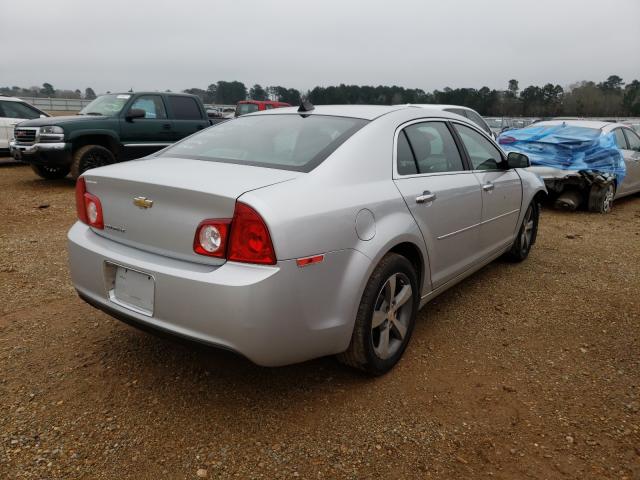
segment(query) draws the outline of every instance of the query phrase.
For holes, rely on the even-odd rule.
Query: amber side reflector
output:
[[[304,267],[315,263],[319,263],[323,261],[324,259],[324,255],[318,255],[314,256],[296,259],[296,263],[298,267]]]

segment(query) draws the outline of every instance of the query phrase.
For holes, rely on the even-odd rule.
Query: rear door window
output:
[[[462,171],[464,168],[460,154],[453,138],[445,123],[441,122],[424,122],[411,125],[404,129],[412,153],[414,157],[417,170],[421,174]],[[398,161],[398,172],[401,173],[400,155]],[[405,160],[405,165],[410,165]]]
[[[169,96],[169,102],[174,119],[179,120],[202,120],[202,115],[200,109],[196,100],[190,97],[174,96]]]

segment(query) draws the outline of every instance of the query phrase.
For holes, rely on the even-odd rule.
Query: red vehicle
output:
[[[276,108],[286,107],[290,107],[291,105],[287,103],[283,102],[269,101],[263,101],[248,100],[244,101],[239,101],[237,104],[235,114],[236,117],[250,113]]]

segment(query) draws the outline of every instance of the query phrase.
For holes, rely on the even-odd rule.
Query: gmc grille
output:
[[[16,141],[21,144],[31,144],[35,143],[37,129],[33,128],[14,128],[14,137]]]

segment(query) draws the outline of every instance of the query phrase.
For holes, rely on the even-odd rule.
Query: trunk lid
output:
[[[237,198],[246,192],[293,179],[301,175],[297,172],[242,165],[167,157],[157,157],[108,166],[88,171],[84,176],[87,190],[99,198],[102,206],[105,226],[104,230],[94,230],[97,234],[136,248],[173,258],[214,265],[221,265],[226,260],[198,255],[192,250],[196,228],[203,219],[232,219]]]

